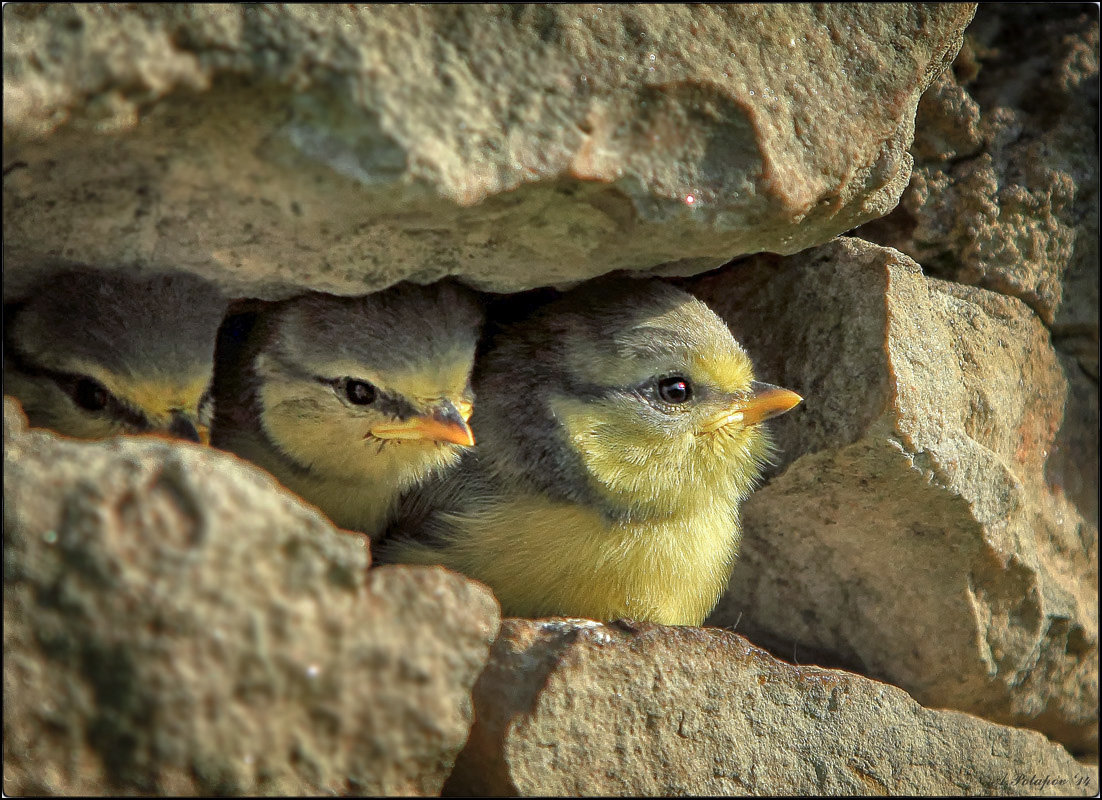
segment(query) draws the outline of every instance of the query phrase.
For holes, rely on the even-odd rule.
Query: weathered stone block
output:
[[[919,103],[913,147],[916,169],[895,213],[862,229],[858,235],[902,250],[937,276],[976,285],[1021,298],[1048,324],[1064,325],[1094,321],[1094,373],[1097,378],[1098,172],[1097,144],[1099,31],[1097,14],[1081,6],[991,3],[981,6],[953,68],[942,72]],[[1066,279],[1074,282],[1079,291],[1068,293],[1065,314],[1059,315]]]
[[[886,217],[858,228],[857,236],[899,249],[917,260],[929,274],[986,288],[1023,299],[1049,327],[1072,389],[1059,442],[1060,452],[1048,469],[1086,519],[1097,525],[1099,294],[1098,118],[1099,30],[1097,14],[1078,5],[987,3],[979,10],[952,69],[943,71],[920,102],[916,119],[915,172],[898,208]]]
[[[17,405],[8,399],[4,411],[4,791],[13,794],[433,794],[438,792],[471,724],[470,692],[498,628],[498,608],[486,588],[439,569],[384,567],[369,574],[366,539],[337,531],[317,512],[277,489],[271,477],[223,453],[144,437],[92,443],[26,430]]]
[[[820,5],[538,5],[312,6],[179,4],[155,6],[9,5],[4,11],[5,295],[18,290],[29,273],[67,263],[194,271],[217,282],[230,293],[275,299],[308,288],[350,295],[378,289],[404,278],[426,283],[452,273],[480,288],[505,291],[576,281],[620,268],[696,273],[748,252],[796,252],[890,211],[910,177],[914,112],[920,95],[957,53],[972,4]]]
[[[476,723],[445,789],[450,794],[545,796],[912,795],[1090,795],[1098,791],[1098,768],[1081,766],[1062,748],[1033,731],[1008,728],[958,712],[924,709],[898,688],[840,671],[796,666],[780,661],[733,633],[714,629],[608,625],[571,620],[505,621],[487,668],[475,686]]]
[[[785,655],[851,669],[899,685],[925,705],[956,708],[1010,724],[1032,726],[1078,750],[1097,746],[1097,530],[1046,480],[1045,467],[1062,420],[1067,387],[1047,329],[1025,304],[1012,297],[925,277],[914,262],[896,251],[850,238],[785,259],[757,257],[689,285],[724,316],[766,375],[806,396],[802,407],[773,423],[781,463],[773,478],[743,505],[743,545],[727,594],[712,618]]]

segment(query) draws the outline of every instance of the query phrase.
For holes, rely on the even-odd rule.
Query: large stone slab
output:
[[[919,96],[955,56],[973,4],[552,5],[286,6],[11,4],[4,9],[5,293],[18,292],[31,273],[63,263],[184,269],[213,279],[230,292],[274,299],[306,287],[349,295],[378,289],[405,277],[425,283],[452,273],[481,288],[506,291],[578,280],[620,268],[696,273],[748,252],[796,252],[890,211],[910,177],[913,121]]]
[[[317,512],[284,493],[262,472],[215,451],[143,437],[95,443],[64,439],[26,429],[17,405],[8,399],[4,411],[4,789],[11,795],[436,794],[472,723],[470,690],[485,662],[498,625],[498,608],[486,588],[439,569],[385,568],[366,573],[369,558],[365,539],[337,531]]]
[[[1097,748],[1098,670],[1098,532],[1046,478],[1046,464],[1062,422],[1067,386],[1047,329],[1023,302],[1005,295],[925,277],[915,263],[897,251],[852,239],[843,239],[789,258],[757,257],[690,284],[725,318],[766,376],[806,397],[802,407],[772,423],[780,455],[772,479],[743,505],[743,543],[727,594],[710,621],[733,627],[785,657],[846,668],[899,685],[924,705],[962,709],[1000,722],[1036,728],[1079,751]]]
[[[1005,727],[958,712],[924,709],[900,689],[842,671],[795,666],[774,658],[736,634],[715,629],[607,625],[569,620],[524,621],[505,620],[488,666],[475,688],[476,723],[446,787],[446,793],[501,796],[955,795],[1092,795],[1098,791],[1098,768],[1081,766],[1063,749],[1036,732]]]

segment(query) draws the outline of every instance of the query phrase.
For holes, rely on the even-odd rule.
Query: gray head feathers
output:
[[[418,368],[457,351],[473,350],[478,335],[482,312],[474,293],[457,284],[446,281],[427,286],[400,284],[383,291],[360,297],[340,297],[317,293],[307,294],[288,301],[275,311],[267,327],[276,340],[271,343],[284,360],[300,365],[344,361],[366,363],[381,371],[404,371]]]
[[[723,352],[742,351],[724,321],[704,303],[686,292],[660,280],[608,277],[589,282],[564,294],[540,308],[520,323],[509,325],[504,347],[508,351],[529,350],[532,357],[546,365],[550,361],[560,361],[563,368],[571,364],[564,355],[574,349],[588,346],[584,363],[579,365],[589,378],[599,380],[603,373],[603,362],[636,358],[649,361],[666,356],[679,357],[692,351]],[[511,361],[519,357],[513,352],[503,356]]]
[[[184,273],[162,274],[144,278],[118,273],[92,270],[68,271],[55,275],[21,306],[10,323],[9,340],[18,343],[21,355],[29,361],[55,370],[71,369],[74,363],[96,363],[115,375],[137,377],[158,375],[198,377],[211,370],[216,334],[227,303],[217,288],[201,278]]]

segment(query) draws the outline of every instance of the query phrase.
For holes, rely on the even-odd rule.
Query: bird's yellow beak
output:
[[[454,403],[445,401],[429,412],[398,422],[393,422],[371,428],[370,435],[380,439],[422,440],[446,442],[469,447],[475,444],[473,433],[467,422],[471,414],[472,408],[471,404],[464,402]]]
[[[744,426],[753,425],[786,412],[802,402],[803,398],[795,392],[772,385],[755,381],[751,383],[751,396],[735,402],[721,413],[708,420],[701,429],[701,433],[709,433],[732,423]]]

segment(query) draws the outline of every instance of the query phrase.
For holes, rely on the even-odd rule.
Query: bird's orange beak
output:
[[[421,440],[446,442],[469,447],[475,444],[473,433],[468,423],[472,408],[469,403],[461,402],[455,405],[450,401],[445,401],[429,412],[398,422],[391,422],[371,428],[370,435],[378,439]]]
[[[728,424],[738,424],[744,426],[754,425],[789,411],[804,399],[797,393],[772,385],[755,381],[751,383],[751,395],[747,398],[738,400],[720,414],[709,420],[700,430],[705,433],[709,433]]]

